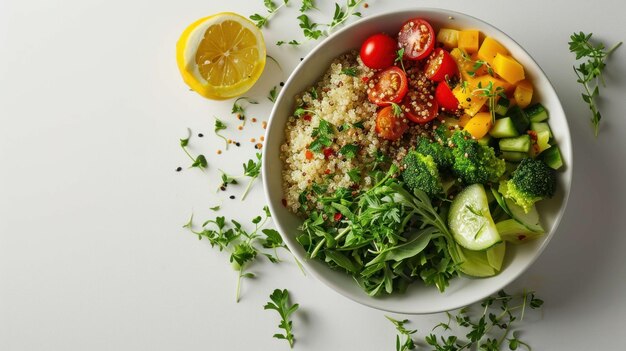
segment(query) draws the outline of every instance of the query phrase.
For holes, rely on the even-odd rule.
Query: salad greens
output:
[[[274,310],[278,312],[281,318],[281,321],[278,327],[284,330],[284,334],[277,333],[273,335],[274,338],[286,340],[289,344],[290,348],[293,348],[295,340],[292,330],[292,322],[289,317],[299,308],[299,304],[290,304],[289,299],[289,293],[287,289],[280,290],[276,288],[270,296],[270,300],[264,307],[265,310]]]

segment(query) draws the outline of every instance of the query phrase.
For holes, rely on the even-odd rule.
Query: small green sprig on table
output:
[[[208,162],[203,154],[200,154],[195,157],[191,155],[187,148],[191,137],[191,131],[188,127],[188,136],[185,138],[180,140],[179,144],[187,156],[192,160],[192,165],[188,168],[197,168],[206,173],[205,170],[208,166]]]
[[[265,256],[270,262],[275,263],[281,262],[276,253],[276,248],[282,248],[287,249],[278,232],[272,229],[261,229],[264,227],[271,215],[267,206],[263,207],[263,216],[254,217],[251,222],[255,226],[252,231],[245,230],[241,224],[235,220],[228,221],[222,216],[207,220],[202,223],[200,230],[194,230],[193,214],[183,227],[197,235],[199,240],[203,239],[207,239],[212,247],[216,247],[221,251],[226,251],[230,253],[229,260],[238,272],[238,277],[236,291],[236,301],[239,302],[241,278],[253,278],[254,274],[246,271],[247,267],[256,260],[258,254]],[[257,245],[259,244],[266,249],[272,249],[274,253],[263,252]]]
[[[578,67],[573,66],[574,72],[578,78],[577,82],[583,85],[585,92],[581,94],[583,101],[587,103],[592,114],[591,119],[592,125],[594,129],[594,135],[597,137],[599,130],[599,124],[602,117],[598,107],[596,101],[600,94],[599,83],[604,87],[605,83],[603,75],[603,71],[606,66],[605,60],[623,43],[621,41],[607,51],[603,43],[598,43],[595,47],[591,42],[592,33],[587,34],[581,32],[570,35],[569,51],[576,54],[576,60],[586,59],[586,61],[581,63]]]
[[[444,312],[449,320],[437,324],[429,335],[423,339],[426,344],[433,347],[432,351],[460,351],[465,350],[498,351],[506,347],[510,350],[517,350],[522,347],[529,351],[531,350],[529,344],[519,339],[519,332],[512,329],[515,322],[523,320],[527,308],[538,309],[543,305],[543,300],[537,298],[534,292],[524,292],[518,295],[510,295],[501,290],[498,294],[484,299],[480,305],[481,312],[476,316],[473,312],[477,306],[471,306],[460,309],[457,313]],[[415,341],[412,336],[417,330],[407,330],[404,326],[409,320],[399,321],[386,316],[396,327],[399,334],[396,337],[396,351],[403,351],[415,349]],[[458,327],[464,330],[465,335],[461,336],[452,331]],[[440,336],[433,333],[440,328]],[[406,337],[401,344],[401,336]]]
[[[268,14],[264,16],[257,13],[254,14],[249,17],[252,21],[254,21],[257,27],[261,28],[268,25],[270,18],[274,16],[280,9],[288,4],[289,0],[284,0],[280,5],[276,5],[273,0],[264,0],[264,4],[267,10]]]
[[[265,310],[276,310],[279,314],[281,318],[281,321],[278,327],[284,330],[284,334],[277,333],[273,335],[274,338],[286,340],[289,344],[290,348],[293,348],[295,338],[292,329],[292,322],[289,317],[299,308],[299,304],[290,304],[289,299],[289,293],[287,289],[280,290],[276,288],[270,296],[270,300],[264,307]]]

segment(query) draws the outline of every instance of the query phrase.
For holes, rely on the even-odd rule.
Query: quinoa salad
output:
[[[494,38],[471,29],[440,28],[436,31],[426,19],[415,18],[404,22],[395,38],[383,33],[373,34],[365,40],[360,50],[341,54],[330,65],[320,80],[295,97],[295,107],[285,126],[285,140],[280,149],[282,164],[283,205],[303,220],[296,238],[306,251],[308,258],[321,260],[333,269],[345,271],[371,296],[401,292],[416,281],[443,291],[455,276],[490,277],[505,269],[504,258],[509,244],[522,244],[545,234],[535,203],[553,196],[557,188],[557,171],[564,166],[560,152],[549,125],[549,112],[536,98],[532,81],[526,78],[524,67]]]

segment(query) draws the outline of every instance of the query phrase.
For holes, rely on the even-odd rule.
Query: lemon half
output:
[[[266,51],[263,37],[261,31],[249,20],[235,13],[225,12],[197,20],[185,29],[176,45],[176,54],[177,64],[183,79],[190,88],[205,97],[212,99],[226,99],[241,95],[250,89],[259,78],[265,65],[266,57]]]

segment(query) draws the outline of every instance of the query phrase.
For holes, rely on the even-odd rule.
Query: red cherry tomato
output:
[[[365,41],[360,48],[360,55],[361,59],[366,66],[373,69],[383,69],[393,65],[396,57],[396,50],[397,44],[396,40],[385,34],[381,33],[370,36]]]
[[[393,106],[388,106],[379,110],[376,119],[376,124],[375,129],[378,135],[382,138],[388,140],[394,141],[400,139],[404,133],[408,129],[408,125],[403,117],[394,115]]]
[[[368,99],[379,106],[387,106],[393,103],[400,103],[408,90],[408,81],[405,73],[399,68],[395,66],[392,66],[383,71],[376,74],[368,83]]]
[[[445,50],[441,48],[436,48],[430,55],[426,64],[425,71],[426,76],[433,81],[440,82],[446,79],[446,77],[452,78],[458,74],[458,69],[457,64],[453,57]]]
[[[419,60],[427,57],[433,51],[435,40],[435,34],[433,28],[427,21],[420,18],[415,18],[408,21],[403,24],[398,35],[398,48],[404,48],[404,58],[411,60]]]
[[[424,124],[430,122],[438,116],[438,104],[432,95],[424,96],[423,94],[415,93],[410,91],[402,102],[402,108],[405,113],[407,118],[411,121],[420,124]]]
[[[453,93],[450,87],[446,81],[441,81],[437,86],[435,93],[435,98],[438,104],[441,108],[451,112],[457,111],[459,107],[459,102]]]

